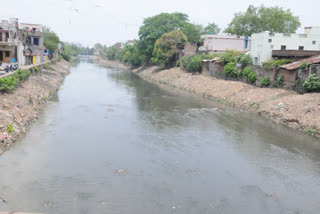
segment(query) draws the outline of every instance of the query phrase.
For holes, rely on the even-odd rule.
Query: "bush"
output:
[[[226,64],[224,68],[224,72],[227,76],[232,77],[237,77],[238,75],[237,69],[236,68],[236,64],[232,62],[228,63],[227,66]]]
[[[48,70],[52,70],[51,66],[47,63],[43,65],[44,69]]]
[[[279,83],[279,84],[283,82],[284,80],[284,76],[282,74],[278,74],[276,78],[277,83]]]
[[[15,90],[17,85],[19,82],[19,80],[15,77],[17,76],[9,76],[11,77],[1,78],[0,81],[0,92],[4,93],[5,92],[11,92]]]
[[[24,80],[28,79],[31,74],[31,71],[27,71],[20,69],[15,73],[12,75],[18,80],[18,84],[20,81],[26,81]]]
[[[240,54],[240,52],[233,50],[227,50],[221,55],[220,59],[225,65],[231,62],[234,63],[236,63],[237,62],[237,58]]]
[[[250,55],[242,54],[241,53],[238,59],[239,64],[240,63],[242,67],[245,67],[249,65],[252,65],[252,60]]]
[[[30,69],[32,73],[36,73],[40,72],[40,68],[38,67],[33,67]]]
[[[261,85],[265,86],[269,86],[270,85],[270,81],[269,77],[263,77],[260,81]]]
[[[201,68],[201,63],[202,59],[200,55],[192,55],[190,56],[186,56],[182,58],[182,62],[184,69],[188,72],[199,72]]]
[[[256,73],[252,72],[251,71],[248,75],[248,81],[252,83],[254,83],[256,80]]]
[[[311,92],[316,91],[320,89],[320,79],[316,74],[313,74],[309,75],[307,79],[306,79],[302,85],[304,89],[308,92]]]
[[[249,73],[253,72],[252,68],[250,67],[246,67],[241,71],[240,75],[243,76],[244,76],[248,77]]]
[[[263,66],[270,70],[274,68],[275,67],[279,67],[279,66],[287,64],[293,62],[293,60],[289,59],[273,59],[275,60],[271,60],[267,62],[265,62],[264,61]]]
[[[219,54],[202,54],[201,57],[204,61],[204,59],[210,60],[213,59],[217,57],[221,57],[223,55]]]
[[[304,69],[308,68],[308,66],[307,62],[303,62],[299,67],[301,69],[306,70]]]

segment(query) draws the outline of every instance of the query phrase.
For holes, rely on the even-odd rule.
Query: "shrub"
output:
[[[201,57],[202,59],[206,59],[209,60],[213,59],[217,57],[221,57],[221,54],[202,54]]]
[[[245,67],[241,72],[241,76],[245,76],[248,77],[249,73],[253,72],[252,68],[250,67]]]
[[[202,59],[201,56],[197,55],[193,55],[189,56],[186,56],[182,58],[182,62],[184,69],[188,72],[199,72],[201,68],[201,63]]]
[[[307,62],[303,62],[299,67],[301,69],[305,70],[308,66]]]
[[[242,65],[240,66],[245,67],[249,65],[252,65],[252,60],[250,55],[242,54],[241,53],[239,57],[238,58],[238,62]]]
[[[1,78],[0,81],[0,92],[4,93],[5,92],[11,92],[15,90],[17,85],[19,82],[19,80],[15,77],[17,76],[9,76],[11,77]]]
[[[9,124],[6,131],[10,133],[10,132],[14,132],[15,130],[12,124]]]
[[[237,69],[236,68],[236,64],[232,62],[230,62],[226,65],[225,65],[224,69],[224,73],[228,76],[233,77],[237,77],[238,75]]]
[[[260,81],[261,85],[265,86],[269,86],[270,85],[270,81],[269,77],[263,77]]]
[[[27,71],[25,70],[19,69],[13,76],[19,81],[17,82],[24,81],[29,78],[30,74],[31,76],[31,71]]]
[[[248,81],[252,83],[254,83],[256,80],[256,73],[252,72],[251,71],[248,75]]]
[[[240,54],[240,52],[233,50],[227,50],[221,55],[220,59],[225,65],[231,62],[234,63],[236,63],[237,62],[237,58]]]
[[[293,61],[290,59],[274,59],[267,62],[265,62],[264,61],[263,66],[270,70],[274,68],[274,67],[278,67],[285,64],[291,63]]]
[[[316,74],[313,74],[309,75],[307,79],[306,79],[302,85],[304,89],[308,92],[311,92],[316,91],[320,89],[320,79]]]
[[[46,63],[42,66],[47,70],[52,70],[51,66],[47,63]]]
[[[279,83],[279,84],[283,82],[284,80],[284,78],[282,74],[278,74],[276,78],[277,83]]]
[[[180,67],[180,61],[179,59],[176,63],[176,67]]]

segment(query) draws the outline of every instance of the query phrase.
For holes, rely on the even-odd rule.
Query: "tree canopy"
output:
[[[140,27],[139,34],[141,49],[144,50],[144,54],[150,59],[151,58],[154,47],[156,40],[160,38],[164,33],[167,33],[175,30],[179,30],[187,23],[188,19],[188,15],[181,13],[162,13],[145,19],[142,26]]]
[[[53,54],[58,48],[58,44],[62,42],[60,40],[56,33],[52,31],[49,27],[44,27],[43,31],[44,45],[48,50],[49,48],[50,54]]]
[[[220,34],[218,33],[222,30],[214,23],[210,23],[205,27],[203,28],[202,33],[205,34],[210,34],[208,33],[216,34]]]
[[[200,42],[201,39],[202,27],[203,26],[189,23],[185,23],[181,28],[181,30],[187,37],[188,42],[191,43],[195,43]]]
[[[171,32],[163,34],[156,42],[154,48],[152,62],[159,65],[166,67],[170,67],[174,63],[175,63],[179,53],[179,51],[183,49],[187,41],[187,38],[182,31],[173,31]]]
[[[264,7],[263,5],[259,7],[255,7],[252,5],[250,5],[245,13],[240,12],[235,14],[233,19],[225,30],[224,32],[239,35],[245,35],[249,36],[254,33],[257,33],[265,31],[287,33],[295,33],[295,32],[301,24],[298,17],[293,15],[289,9],[285,10],[279,7]]]

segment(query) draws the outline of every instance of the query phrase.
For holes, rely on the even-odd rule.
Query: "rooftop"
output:
[[[306,62],[308,64],[315,64],[320,63],[320,54],[313,56],[302,60],[291,63],[281,66],[279,67],[287,70],[293,70],[298,69],[303,62]]]

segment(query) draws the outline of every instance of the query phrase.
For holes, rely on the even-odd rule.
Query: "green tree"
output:
[[[117,53],[116,58],[120,61],[124,63],[128,64],[134,67],[138,67],[141,66],[144,61],[145,61],[146,57],[139,48],[139,42],[135,42],[135,44],[133,45],[126,45]]]
[[[214,23],[210,23],[204,28],[203,29],[202,33],[204,34],[208,34],[210,33],[215,35],[220,33],[219,32],[222,30]]]
[[[117,50],[115,46],[110,46],[112,47],[108,47],[106,50],[106,56],[109,60],[113,60],[116,59]]]
[[[167,33],[175,30],[179,30],[187,23],[188,19],[188,15],[181,13],[162,13],[155,16],[150,17],[145,19],[142,26],[140,27],[139,32],[139,37],[141,42],[140,45],[140,49],[143,50],[144,54],[146,55],[147,59],[151,59],[154,48],[155,42],[165,33]]]
[[[60,39],[59,38],[56,33],[52,31],[49,27],[44,27],[43,31],[43,35],[44,45],[50,52],[51,57],[52,55],[58,48],[59,43],[61,43]]]
[[[189,23],[185,23],[183,27],[181,29],[182,32],[187,36],[188,42],[193,44],[194,43],[200,42],[201,40],[202,27],[201,25],[197,25]]]
[[[182,50],[187,41],[187,37],[180,31],[173,31],[171,32],[163,34],[156,42],[154,48],[152,62],[159,65],[163,66],[167,68],[174,65],[177,59],[180,50]]]
[[[279,7],[264,7],[263,5],[259,7],[255,7],[252,5],[250,5],[245,13],[240,12],[235,14],[233,19],[225,30],[224,32],[239,35],[245,35],[249,36],[254,33],[257,33],[265,31],[287,33],[294,33],[299,28],[301,24],[298,17],[293,15],[289,9],[285,10]]]

